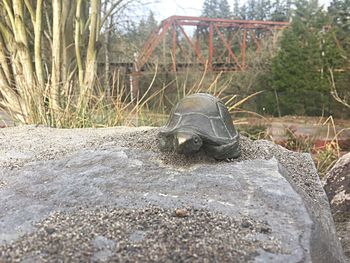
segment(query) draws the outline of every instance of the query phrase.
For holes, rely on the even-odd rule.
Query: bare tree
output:
[[[331,87],[331,94],[332,96],[336,101],[340,103],[344,106],[350,109],[350,100],[349,102],[350,97],[348,98],[345,97],[345,96],[342,98],[339,96],[337,88],[335,82],[334,76],[333,69],[329,68],[330,77]]]

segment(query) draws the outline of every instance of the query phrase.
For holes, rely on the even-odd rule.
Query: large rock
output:
[[[210,262],[344,262],[342,250],[335,231],[327,200],[309,155],[293,153],[266,141],[254,142],[242,137],[242,156],[233,163],[211,161],[200,154],[190,159],[175,155],[161,155],[156,148],[156,130],[142,130],[131,133],[126,130],[114,129],[92,130],[61,130],[42,128],[22,127],[4,129],[0,138],[1,169],[0,178],[0,256],[0,261],[23,260],[27,262],[47,261],[143,261]],[[32,140],[33,144],[23,139],[23,134]]]
[[[331,209],[336,225],[337,232],[341,239],[345,254],[350,258],[350,153],[348,153],[341,157],[334,166],[327,174],[324,183],[324,188],[326,192],[330,202]]]

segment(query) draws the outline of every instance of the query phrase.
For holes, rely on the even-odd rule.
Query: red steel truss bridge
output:
[[[261,21],[245,20],[234,20],[215,18],[180,16],[171,16],[163,21],[151,35],[136,58],[134,66],[134,72],[146,71],[148,66],[153,66],[157,64],[167,70],[172,71],[177,71],[183,68],[197,66],[210,71],[237,71],[246,69],[247,65],[247,53],[254,55],[254,52],[259,52],[261,48],[261,40],[266,37],[273,35],[276,31],[284,28],[288,26],[288,22]]]

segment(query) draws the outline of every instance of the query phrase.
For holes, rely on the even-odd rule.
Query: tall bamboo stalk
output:
[[[81,26],[81,18],[82,4],[82,0],[79,0],[77,1],[76,12],[75,29],[74,38],[76,58],[78,71],[78,76],[79,86],[80,88],[83,84],[83,80],[84,74],[82,60],[81,56],[80,39],[82,29]]]
[[[99,29],[100,21],[100,8],[101,0],[91,0],[90,15],[89,33],[89,37],[87,49],[85,67],[86,67],[83,84],[80,88],[81,91],[78,104],[78,108],[79,108],[86,104],[86,97],[90,97],[92,92],[95,81],[97,65],[96,64],[96,54],[97,56],[96,44],[99,38],[100,28]]]
[[[69,74],[72,69],[72,62],[74,59],[74,34],[72,34],[74,31],[75,8],[76,6],[74,1],[68,0],[62,0],[61,28],[62,48],[61,50],[62,54],[61,75],[61,79],[62,83],[66,83]]]
[[[34,84],[33,77],[33,68],[28,43],[26,28],[24,21],[23,4],[22,0],[13,0],[14,22],[15,27],[14,31],[16,43],[18,46],[18,52],[20,57],[23,75],[24,78],[22,82],[27,84],[27,88],[33,88]]]
[[[53,31],[52,52],[52,71],[51,86],[52,84],[50,95],[50,104],[52,111],[57,112],[60,108],[60,81],[61,49],[61,29],[60,31],[61,24],[61,11],[62,9],[61,0],[53,0],[53,28],[52,33]]]
[[[44,76],[42,60],[41,44],[42,40],[42,12],[43,0],[37,0],[36,11],[36,16],[34,32],[34,50],[35,64],[36,76],[39,84],[42,89],[44,86]]]
[[[97,74],[97,55],[101,24],[101,0],[78,0],[74,1],[66,0],[0,0],[0,109],[5,109],[10,113],[15,114],[17,119],[26,123],[44,123],[50,125],[59,126],[63,125],[62,119],[69,114],[80,121],[81,113],[90,111]],[[119,0],[110,6],[115,7],[123,0]],[[110,16],[113,9],[104,12]],[[105,14],[104,19],[108,19]]]
[[[110,28],[111,25],[113,20],[113,16],[110,17],[109,16],[105,25],[104,40],[103,45],[104,43],[105,59],[105,65],[104,72],[105,70],[104,77],[104,84],[106,95],[106,96],[109,100],[111,95],[110,88],[109,80],[110,78],[110,59],[109,48]],[[107,0],[105,1],[104,10],[104,14],[106,14],[109,1]]]

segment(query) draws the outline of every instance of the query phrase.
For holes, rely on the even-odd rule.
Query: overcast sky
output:
[[[162,20],[170,16],[174,15],[197,16],[201,15],[201,11],[204,0],[158,0],[151,4],[147,5],[155,14],[157,20]],[[321,4],[327,3],[331,0],[319,0]],[[241,4],[247,1],[244,0],[240,0]],[[234,0],[228,2],[232,4]]]
[[[158,19],[162,20],[172,15],[198,16],[201,14],[201,11],[204,0],[164,0],[160,1],[157,1],[157,3],[151,5],[152,9],[154,12],[157,18]]]

